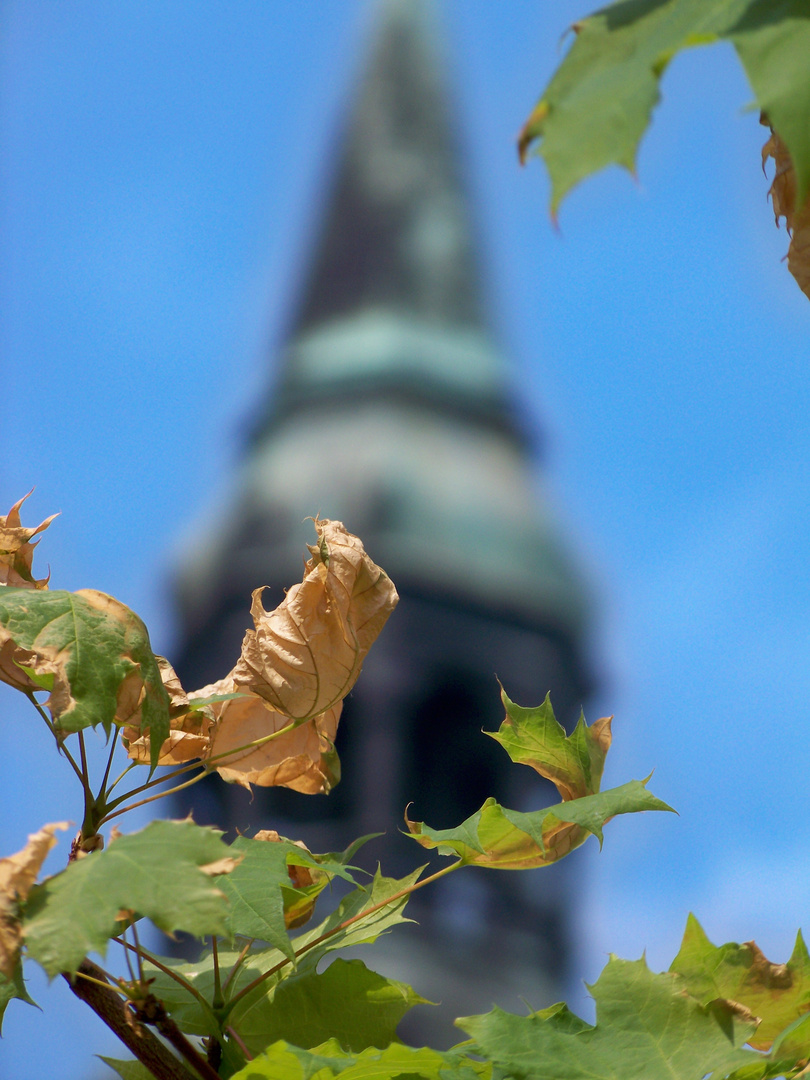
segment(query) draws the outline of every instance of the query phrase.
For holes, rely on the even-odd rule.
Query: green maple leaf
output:
[[[634,172],[638,146],[658,102],[660,77],[674,56],[685,48],[725,40],[732,42],[754,92],[757,106],[764,111],[790,151],[797,177],[797,208],[804,202],[810,187],[810,23],[806,0],[619,0],[575,24],[576,39],[527,121],[520,138],[521,157],[537,139],[552,181],[551,207],[554,213],[565,195],[582,179],[614,162]]]
[[[32,889],[23,910],[23,935],[28,954],[40,964],[50,976],[75,972],[86,954],[95,951],[104,954],[108,940],[124,928],[118,917],[123,909],[148,918],[168,935],[179,929],[198,936],[227,933],[227,902],[215,876],[217,864],[230,852],[217,831],[199,826],[190,821],[155,821],[136,834],[119,837],[105,849],[72,863],[63,871]]]
[[[689,993],[704,1004],[718,998],[727,999],[742,1004],[761,1021],[750,1043],[755,1049],[767,1050],[785,1027],[810,1011],[810,956],[799,931],[793,953],[786,964],[776,965],[769,962],[754,942],[742,944],[730,943],[717,947],[710,942],[694,915],[690,913],[680,949],[669,970],[679,976]]]
[[[100,725],[109,736],[113,724],[137,723],[142,731],[151,733],[152,759],[155,765],[160,747],[169,732],[169,701],[144,623],[130,609],[110,596],[90,589],[74,593],[6,587],[0,593],[0,643],[9,642],[16,648],[23,671],[36,686],[51,692],[47,704],[57,731],[65,734]]]
[[[213,953],[207,950],[195,963],[180,962],[172,958],[160,958],[162,966],[169,968],[194,988],[195,995],[159,968],[146,962],[145,969],[153,980],[153,991],[185,1032],[196,1035],[220,1037],[222,1025],[233,1028],[240,1037],[256,1039],[256,1016],[265,1024],[265,1014],[272,1004],[277,987],[284,981],[302,974],[313,975],[321,958],[338,949],[372,942],[396,925],[410,921],[401,914],[409,896],[390,899],[412,885],[421,873],[420,868],[401,880],[385,877],[378,873],[369,887],[355,889],[316,927],[292,939],[297,961],[293,965],[286,952],[278,948],[253,949],[243,957],[238,951],[219,949],[217,960],[221,983],[225,988],[225,1002],[218,1021],[211,1009],[200,1002],[213,1003],[216,986]],[[248,986],[273,969],[277,969],[249,991]],[[342,926],[350,919],[357,919],[350,926]]]
[[[385,877],[378,870],[369,886],[356,889],[343,898],[337,908],[318,925],[293,939],[299,967],[317,964],[320,958],[337,949],[372,943],[395,926],[413,921],[402,915],[409,898],[408,891],[420,876],[424,867],[420,867],[402,879]],[[350,920],[356,920],[347,926],[342,925]]]
[[[468,1049],[494,1063],[496,1077],[509,1077],[518,1080],[699,1080],[709,1074],[721,1076],[761,1061],[760,1055],[742,1048],[756,1026],[741,1020],[735,1011],[719,1002],[705,1007],[682,990],[676,975],[652,973],[643,960],[632,962],[612,957],[595,985],[588,987],[597,1005],[597,1025],[590,1026],[559,1004],[527,1016],[508,1014],[497,1008],[485,1015],[458,1019],[455,1023],[473,1038]]]
[[[12,977],[10,979],[0,971],[0,1034],[2,1030],[2,1023],[6,1008],[10,1002],[16,998],[32,1005],[37,1005],[28,993],[23,978],[21,961],[18,957]]]
[[[286,926],[292,919],[304,917],[324,887],[337,875],[355,883],[352,875],[338,856],[315,856],[288,839],[281,838],[277,841],[257,840],[239,836],[230,847],[232,851],[242,856],[242,862],[219,884],[230,903],[228,922],[230,933],[267,941],[292,960],[294,952]],[[311,884],[296,889],[291,881],[290,868],[295,866],[315,872]]]
[[[394,1040],[397,1024],[414,1005],[427,1002],[406,985],[371,971],[359,960],[347,961],[337,958],[320,974],[313,969],[289,976],[276,984],[272,991],[255,998],[246,1008],[237,1007],[227,1021],[253,1056],[281,1038],[306,1050],[334,1037],[345,1049],[358,1052],[370,1046],[383,1048]]]
[[[456,854],[466,864],[506,870],[527,869],[549,866],[578,847],[593,833],[601,844],[603,824],[617,815],[651,810],[672,811],[670,807],[645,789],[645,781],[632,781],[617,788],[561,803],[533,812],[525,813],[504,808],[490,797],[479,810],[455,829],[437,830],[423,823],[405,819],[411,836],[424,848],[437,848],[441,854]]]
[[[316,1076],[323,1080],[339,1075],[345,1080],[384,1080],[395,1077],[404,1080],[488,1080],[492,1072],[490,1064],[469,1057],[462,1047],[440,1052],[429,1048],[416,1048],[394,1043],[381,1050],[371,1047],[359,1053],[346,1052],[334,1038],[309,1051],[279,1041],[233,1076],[232,1080],[309,1080]]]
[[[563,802],[527,814],[505,808],[490,797],[478,811],[454,829],[437,830],[404,817],[410,834],[422,847],[438,849],[442,854],[456,854],[465,863],[497,869],[527,869],[550,865],[582,844],[590,833],[596,836],[601,846],[603,824],[621,813],[673,809],[646,790],[646,781],[633,781],[602,793],[600,787],[606,754],[611,744],[611,718],[602,718],[589,727],[582,715],[573,733],[569,737],[554,715],[549,696],[537,709],[518,706],[502,691],[506,716],[497,733],[486,732],[501,744],[514,762],[528,765],[556,785]]]
[[[573,733],[569,737],[555,717],[549,694],[538,708],[526,708],[516,705],[502,689],[501,696],[507,715],[496,733],[485,732],[501,744],[514,762],[528,765],[555,784],[563,800],[573,799],[598,792],[607,752],[611,743],[611,718],[603,718],[588,726],[582,713]]]

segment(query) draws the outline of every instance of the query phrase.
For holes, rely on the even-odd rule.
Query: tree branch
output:
[[[159,1080],[196,1080],[190,1072],[152,1032],[137,1020],[128,1005],[112,988],[108,990],[98,985],[99,981],[109,985],[103,970],[86,958],[80,966],[73,983],[65,977],[73,993],[97,1014],[145,1067]],[[90,978],[82,978],[83,974]]]

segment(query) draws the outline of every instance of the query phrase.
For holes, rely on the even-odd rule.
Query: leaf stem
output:
[[[111,785],[106,794],[110,794],[118,784],[130,772],[136,767],[137,763],[133,761],[130,761],[126,768],[121,773]],[[126,796],[122,797],[126,799]]]
[[[80,751],[81,769],[86,788],[89,789],[89,775],[87,763],[86,750],[83,731],[77,732]]]
[[[53,724],[44,709],[36,699],[33,691],[25,691],[26,695],[45,723],[57,743],[58,750],[65,755],[79,780],[83,780],[81,771],[64,743],[60,743],[56,730]]]
[[[110,772],[114,755],[117,746],[117,742],[119,731],[117,725],[114,730],[110,746],[110,750],[104,774],[100,786],[98,800],[100,801],[107,795],[106,786]]]
[[[331,937],[367,917],[443,877],[463,865],[463,860],[459,859],[431,875],[413,884],[402,889],[375,905],[360,912],[327,931],[295,952],[296,960],[307,952]],[[285,957],[282,961],[250,982],[229,1001],[227,1010],[228,1014],[237,1002],[292,961]]]
[[[222,1008],[224,1001],[222,990],[219,964],[217,939],[215,935],[211,935],[211,941],[214,983],[214,991],[211,1004],[212,1008],[215,1012]]]
[[[210,1005],[200,991],[175,971],[163,963],[155,956],[142,946],[135,947],[120,937],[111,938],[127,950],[135,951],[140,955],[141,963],[143,959],[175,981],[194,997],[204,1010],[216,1023],[216,1018],[212,1015]]]
[[[255,942],[255,938],[249,939],[240,952],[229,973],[222,988],[223,995],[224,995],[245,959],[250,949]]]
[[[81,978],[88,983],[92,983],[107,990],[117,991],[124,999],[127,996],[120,984],[118,980],[105,981],[79,969],[76,973],[76,976]]]
[[[203,769],[200,773],[185,782],[167,790],[157,793],[104,815],[99,824],[107,823],[111,820],[124,814],[131,810],[176,793],[197,783],[208,775],[207,771]],[[115,801],[112,805],[119,806],[124,797]]]
[[[129,809],[144,805],[148,802],[179,791],[209,774],[211,763],[225,759],[242,752],[257,748],[300,726],[304,721],[292,721],[281,729],[243,745],[204,759],[197,759],[170,772],[136,787],[108,803],[106,809],[115,809],[134,796],[161,784],[167,783],[194,769],[200,768],[204,771],[188,782],[144,800],[131,804],[123,810],[105,816],[102,820],[105,822]],[[123,777],[137,763],[132,763],[113,784],[109,790],[111,791]]]

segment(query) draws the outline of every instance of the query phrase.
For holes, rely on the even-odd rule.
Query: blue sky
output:
[[[513,137],[561,54],[561,33],[589,4],[446,0],[439,4],[487,267],[494,319],[514,359],[516,381],[549,438],[540,484],[580,552],[601,607],[593,644],[603,683],[587,714],[616,714],[608,782],[656,773],[650,786],[681,813],[618,820],[609,827],[602,854],[590,843],[575,856],[583,876],[579,977],[592,983],[610,951],[668,966],[691,909],[715,941],[756,939],[771,959],[785,960],[810,902],[805,823],[809,820],[807,715],[810,578],[807,571],[810,308],[781,262],[788,239],[774,228],[758,154],[766,133],[746,106],[751,96],[731,48],[698,49],[674,60],[663,81],[664,100],[638,157],[638,183],[615,168],[582,185],[563,204],[556,232],[547,213],[548,184],[540,161],[518,168]],[[166,588],[189,531],[230,477],[244,424],[269,381],[273,352],[300,281],[344,107],[372,8],[346,0],[70,3],[7,0],[0,17],[0,225],[4,239],[0,281],[2,372],[7,407],[0,435],[0,501],[3,511],[34,484],[29,520],[61,511],[40,549],[57,588],[99,587],[124,600],[147,621],[157,650],[171,655],[173,636]],[[41,823],[77,814],[36,718],[4,691],[0,801],[4,851],[15,851]],[[34,982],[45,1015],[14,1002],[7,1013],[0,1070],[23,1080],[53,1073],[70,1080],[87,1075],[89,1051],[117,1052],[62,988]]]

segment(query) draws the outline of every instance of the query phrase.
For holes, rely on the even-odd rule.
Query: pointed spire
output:
[[[405,311],[429,321],[483,328],[478,270],[472,247],[468,209],[458,173],[458,157],[447,105],[447,92],[441,77],[437,35],[432,12],[421,0],[391,0],[383,5],[370,58],[349,123],[343,153],[309,286],[298,320],[298,332],[365,307]]]
[[[369,60],[353,102],[311,272],[285,352],[269,412],[259,429],[259,438],[280,419],[320,401],[392,392],[499,429],[523,442],[512,408],[507,404],[507,365],[490,334],[485,315],[471,216],[459,172],[459,154],[448,108],[434,9],[424,0],[385,0],[380,6]]]

